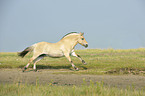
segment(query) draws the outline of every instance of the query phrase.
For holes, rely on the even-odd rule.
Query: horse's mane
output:
[[[67,34],[62,37],[62,39],[68,35],[75,33],[78,33],[76,32],[71,32]]]

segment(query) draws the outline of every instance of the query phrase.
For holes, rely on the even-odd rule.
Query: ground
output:
[[[78,85],[78,86],[83,84],[84,80],[88,85],[90,82],[90,80],[94,82],[104,82],[104,85],[107,85],[113,87],[126,88],[130,86],[136,87],[134,88],[136,89],[140,89],[144,88],[145,80],[145,76],[133,75],[92,75],[74,74],[62,74],[67,71],[71,71],[73,70],[60,69],[62,70],[50,69],[41,69],[38,71],[37,72],[31,71],[21,72],[23,71],[19,68],[8,69],[2,68],[4,69],[0,69],[0,83],[13,83],[17,82],[31,84],[36,84],[36,82],[42,84],[46,84],[63,85]]]

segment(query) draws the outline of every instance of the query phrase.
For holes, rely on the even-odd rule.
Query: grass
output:
[[[23,84],[19,83],[9,84],[0,84],[0,96],[145,96],[145,92],[142,90],[136,90],[133,88],[129,87],[126,89],[119,89],[115,87],[104,86],[103,82],[98,83],[97,81],[95,84],[91,81],[89,86],[85,84],[85,79],[83,83],[81,86],[77,86],[73,85],[74,86],[60,86],[52,85],[51,83],[47,85],[40,85],[38,81],[35,85]]]
[[[81,70],[79,71],[65,72],[61,72],[63,73],[83,74],[128,74],[141,75],[145,75],[145,48],[141,48],[137,49],[118,50],[110,49],[92,49],[80,50],[76,50],[76,54],[77,52],[87,63],[87,65],[83,65],[79,60],[79,59],[75,57],[71,57],[74,64]],[[14,52],[14,53],[1,52],[0,55],[0,68],[23,68],[28,62],[32,55],[33,54],[28,54],[26,57],[22,58],[17,56],[17,53]],[[73,69],[68,61],[65,57],[61,58],[51,58],[47,57],[38,62],[37,65],[37,69],[62,69],[66,70]],[[32,66],[34,65],[30,65],[30,68],[34,67]]]
[[[74,57],[71,57],[74,64],[81,70],[79,71],[67,71],[68,70],[73,69],[68,61],[65,57],[61,58],[45,58],[41,60],[41,61],[37,63],[37,69],[55,69],[60,70],[59,73],[57,72],[56,74],[92,74],[96,75],[101,74],[111,74],[120,75],[126,74],[141,75],[145,76],[145,48],[141,48],[137,49],[118,50],[110,49],[96,49],[76,50],[76,52],[89,64],[85,65],[82,65],[78,58]],[[36,84],[23,84],[19,82],[10,84],[4,83],[6,84],[0,83],[0,96],[145,96],[145,93],[143,89],[141,90],[137,90],[133,87],[129,87],[125,89],[119,89],[116,87],[104,86],[103,82],[99,83],[98,82],[94,83],[95,82],[90,81],[90,85],[85,84],[85,79],[84,82],[81,86],[74,86],[76,85],[71,86],[67,86],[53,85],[51,82],[48,84],[43,85],[39,84],[39,81],[36,82]],[[0,68],[23,68],[28,62],[32,55],[32,54],[27,55],[25,58],[18,57],[16,52],[1,52],[0,55]],[[30,65],[30,69],[34,66]],[[66,70],[66,71],[62,72],[61,71],[62,70]]]

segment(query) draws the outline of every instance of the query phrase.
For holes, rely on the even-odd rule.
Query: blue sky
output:
[[[21,51],[25,48],[35,43],[43,41],[54,43],[58,41],[66,34],[70,32],[85,32],[85,37],[89,44],[89,48],[99,48],[103,49],[107,48],[122,49],[129,49],[136,48],[145,47],[145,0],[0,0],[0,52],[14,52]],[[76,49],[83,49],[80,44]]]

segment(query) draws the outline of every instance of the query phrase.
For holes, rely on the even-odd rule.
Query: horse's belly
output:
[[[50,57],[56,58],[64,56],[65,55],[61,52],[56,52],[58,51],[54,52],[51,52],[47,55]]]

